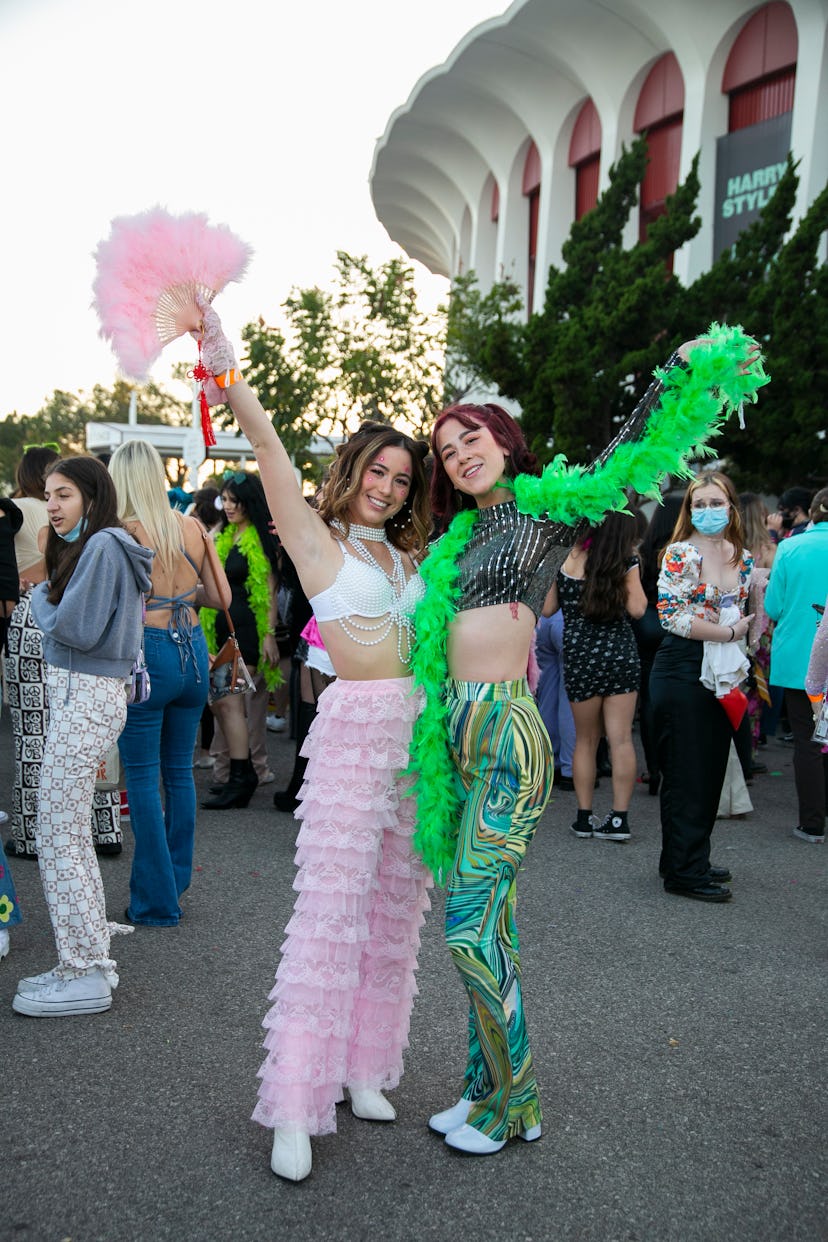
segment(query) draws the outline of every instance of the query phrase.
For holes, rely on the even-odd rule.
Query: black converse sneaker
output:
[[[620,842],[629,841],[631,836],[625,816],[611,812],[598,824],[593,827],[592,835],[595,839]]]
[[[579,809],[577,819],[571,826],[571,830],[578,838],[589,838],[593,836],[593,830],[597,822],[594,816],[589,812],[583,812]]]

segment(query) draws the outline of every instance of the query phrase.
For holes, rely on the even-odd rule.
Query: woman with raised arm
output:
[[[525,677],[532,633],[558,569],[587,521],[599,523],[606,512],[625,507],[628,487],[646,495],[666,473],[683,473],[685,457],[718,427],[722,405],[738,405],[766,380],[756,357],[759,348],[739,330],[712,329],[708,341],[687,343],[672,358],[615,441],[588,470],[556,458],[541,476],[516,422],[497,405],[458,405],[441,413],[431,434],[435,460],[431,492],[435,517],[447,531],[421,567],[428,591],[416,614],[415,680],[426,690],[426,705],[415,727],[413,762],[417,772],[418,824],[415,844],[438,879],[447,877],[446,937],[470,1000],[469,1057],[460,1100],[428,1121],[451,1147],[479,1156],[499,1151],[511,1136],[534,1140],[541,1133],[541,1109],[523,1013],[517,934],[514,919],[514,883],[550,792],[553,756]]]
[[[277,1175],[297,1182],[311,1173],[311,1137],[336,1130],[335,1107],[347,1087],[353,1114],[369,1121],[393,1121],[396,1113],[381,1091],[398,1084],[413,1001],[419,930],[428,906],[426,870],[411,848],[416,805],[403,778],[412,726],[421,702],[410,679],[411,615],[423,589],[416,568],[430,528],[423,461],[428,448],[384,424],[365,423],[338,452],[317,511],[308,505],[297,486],[293,465],[259,401],[242,379],[215,312],[204,304],[202,357],[214,376],[204,388],[211,405],[226,399],[254,450],[276,528],[309,599],[337,677],[322,693],[304,752],[309,760],[297,816],[303,823],[297,839],[298,897],[288,928],[265,1026],[267,1051],[254,1119],[274,1130],[271,1166]]]

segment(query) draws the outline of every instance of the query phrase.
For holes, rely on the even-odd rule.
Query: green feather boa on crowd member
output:
[[[514,491],[516,506],[521,513],[574,525],[583,518],[597,524],[608,511],[625,509],[627,488],[644,495],[660,496],[659,485],[667,474],[679,478],[693,477],[687,461],[706,452],[705,441],[719,432],[726,417],[746,401],[756,401],[757,390],[769,381],[759,358],[744,375],[738,372],[754,342],[739,328],[713,324],[704,339],[692,349],[690,370],[678,365],[655,373],[665,387],[640,439],[620,444],[606,461],[593,468],[569,464],[561,454],[538,477],[524,474],[502,483]],[[448,632],[457,609],[459,594],[459,561],[477,517],[477,510],[463,510],[455,516],[447,532],[431,549],[419,572],[426,584],[426,596],[417,606],[415,617],[416,638],[411,664],[414,680],[425,692],[425,708],[414,726],[409,771],[417,801],[417,825],[413,844],[438,883],[445,884],[455,856],[461,796],[446,731],[443,691],[448,675],[446,652]]]
[[[262,547],[258,533],[253,525],[249,524],[241,533],[237,541],[237,546],[247,562],[248,570],[245,588],[248,600],[256,622],[259,649],[262,653],[264,641],[271,628],[270,616],[271,594],[268,579],[272,571]],[[209,650],[213,655],[217,651],[216,628],[216,610],[201,608],[200,619]],[[219,534],[214,542],[220,562],[224,565],[233,543],[237,528],[234,524],[228,524]],[[260,659],[257,670],[262,676],[269,691],[282,684],[283,679],[279,668]]]

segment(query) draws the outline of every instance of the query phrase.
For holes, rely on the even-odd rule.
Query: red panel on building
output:
[[[773,77],[731,92],[729,102],[729,117],[728,132],[734,132],[780,115],[792,111],[795,86],[795,67]]]
[[[664,54],[651,70],[642,87],[637,104],[634,122],[634,131],[640,132],[682,112],[684,107],[684,90],[683,77],[675,55],[671,52]]]
[[[570,167],[576,167],[580,164],[600,153],[602,137],[601,123],[593,101],[589,98],[581,109],[574,126],[570,145],[568,162]]]
[[[600,160],[600,156],[596,155],[580,163],[576,170],[576,197],[575,217],[578,221],[587,213],[595,207],[598,199]]]
[[[541,180],[541,163],[539,153],[535,143],[531,141],[526,157],[523,174],[522,193],[528,195],[539,188]]]
[[[528,264],[527,283],[527,318],[531,314],[533,305],[535,276],[539,217],[540,195],[539,189],[534,189],[528,194],[529,222]]]
[[[682,133],[682,119],[679,118],[651,129],[647,135],[649,161],[642,184],[641,197],[641,209],[648,211],[664,202],[667,196],[675,192],[678,182]]]
[[[729,93],[795,66],[798,54],[798,36],[795,20],[789,5],[781,0],[775,0],[762,8],[746,23],[731,50],[723,75],[722,92]]]

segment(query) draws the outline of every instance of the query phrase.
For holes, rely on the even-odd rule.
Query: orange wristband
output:
[[[816,695],[808,694],[808,697],[811,703],[817,704],[822,702],[825,694],[818,694]]]
[[[241,379],[241,373],[235,368],[228,368],[225,372],[213,376],[216,383],[219,388],[224,389],[229,388]]]

